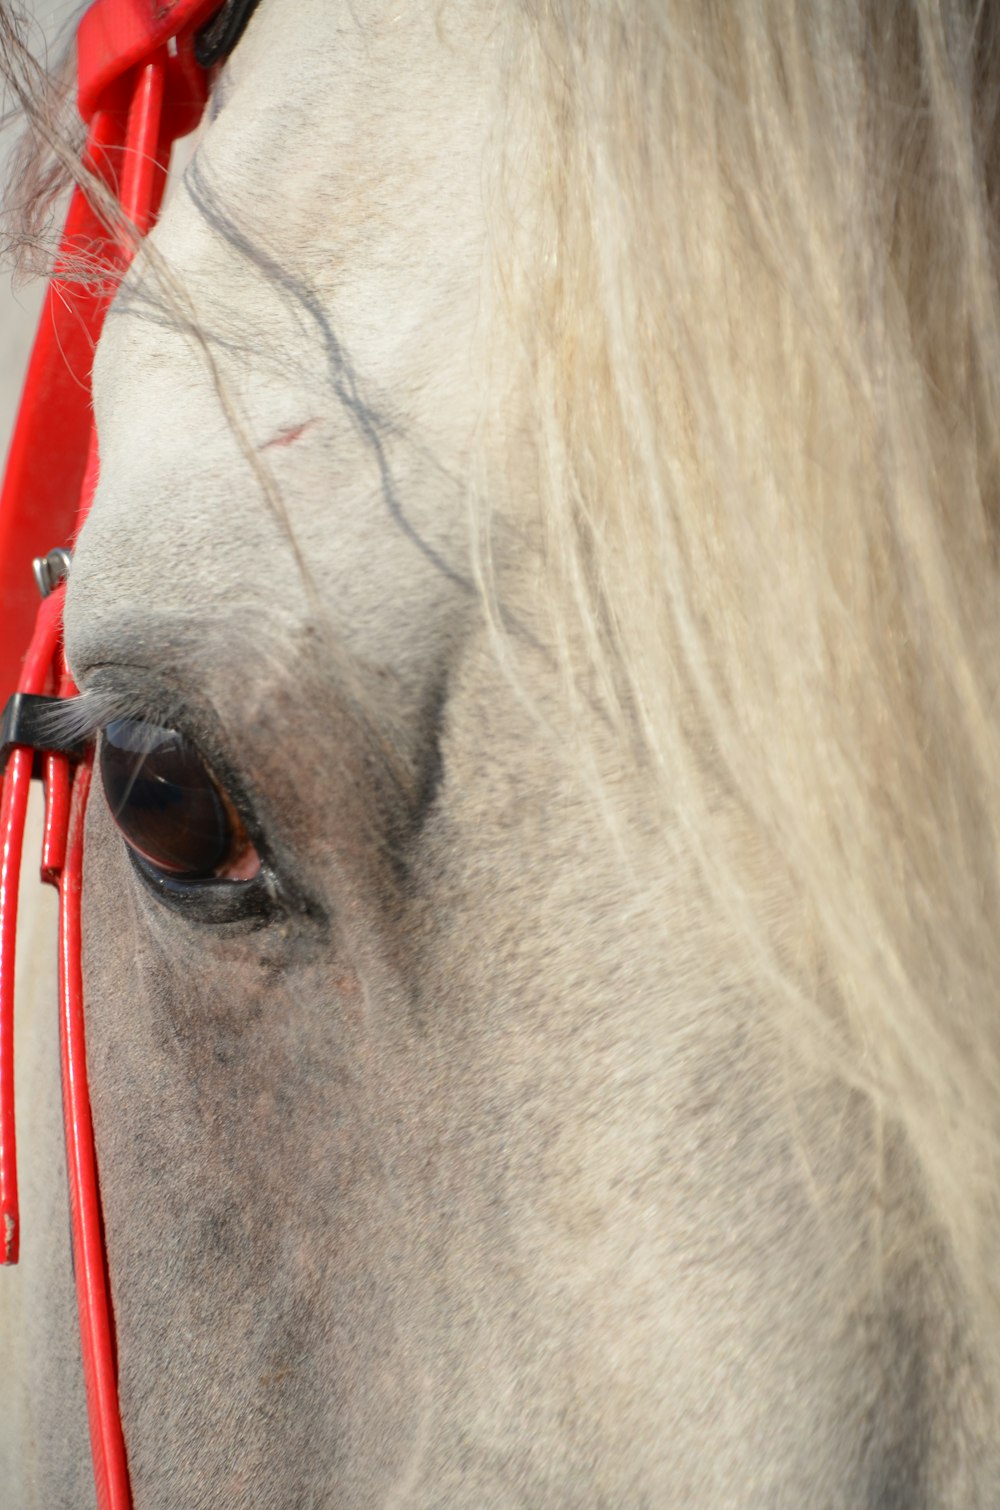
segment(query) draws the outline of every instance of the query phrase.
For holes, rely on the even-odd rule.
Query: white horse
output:
[[[84,907],[88,1042],[126,1437],[137,1510],[177,1507],[971,1507],[999,1502],[1000,728],[998,144],[1000,21],[996,7],[928,0],[500,4],[465,0],[263,0],[215,85],[195,153],[108,319],[94,370],[102,478],[70,573],[66,647],[121,825],[95,781],[88,816]],[[74,1344],[65,1264],[39,1340],[4,1377],[4,1504],[79,1507],[92,1495],[79,1381],[61,1360]],[[193,793],[153,832],[117,785],[121,751],[165,740]],[[48,1252],[58,1253],[64,1215],[48,1201]]]

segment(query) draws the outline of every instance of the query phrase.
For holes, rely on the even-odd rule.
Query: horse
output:
[[[699,0],[261,1],[213,85],[194,149],[111,308],[93,366],[101,477],[68,577],[64,648],[81,696],[71,716],[98,744],[85,830],[84,943],[87,1043],[125,1439],[136,1507],[891,1507],[995,1506],[1000,1478],[998,753],[999,14],[963,0],[703,3]],[[4,1294],[4,1503],[74,1507],[93,1503],[57,1155],[36,1181],[40,1278]],[[58,1143],[57,1094],[38,1073],[39,1148]],[[170,787],[170,818],[150,822],[135,804],[143,780]],[[37,138],[58,141],[57,97],[30,102]]]

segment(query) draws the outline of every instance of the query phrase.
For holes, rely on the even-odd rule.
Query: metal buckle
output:
[[[72,560],[71,552],[64,548],[55,548],[42,557],[35,557],[32,564],[35,581],[42,598],[48,597],[69,574]]]

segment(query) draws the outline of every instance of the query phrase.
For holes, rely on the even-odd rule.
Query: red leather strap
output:
[[[59,880],[60,910],[59,949],[60,987],[60,1045],[74,1259],[84,1374],[98,1510],[130,1510],[132,1503],[117,1389],[117,1365],[87,1075],[81,952],[81,907],[84,817],[90,778],[90,761],[78,770],[73,782],[65,864]]]
[[[148,59],[171,40],[197,29],[219,5],[220,0],[98,0],[81,19],[77,35],[78,105],[82,119],[89,122],[98,109],[120,107],[122,87],[132,67]],[[186,64],[182,55],[174,74],[168,91],[176,101],[184,96],[184,80],[204,97],[203,74]],[[200,107],[187,130],[192,129],[200,114]],[[185,134],[176,129],[172,135]]]
[[[0,809],[0,1222],[4,1264],[16,1263],[19,1255],[19,1210],[16,1171],[16,1141],[14,1111],[14,1006],[15,950],[19,880],[25,819],[34,753],[27,748],[12,751],[3,782],[2,805]],[[33,693],[44,693],[55,690],[52,684],[53,667],[61,634],[63,593],[61,588],[42,603],[24,665],[20,690]]]
[[[28,369],[0,497],[0,598],[4,627],[0,639],[0,707],[15,688],[38,602],[29,566],[32,559],[75,538],[80,522],[79,501],[91,427],[89,370],[108,301],[108,272],[123,268],[123,250],[80,190],[74,193]],[[100,0],[85,13],[78,31],[79,103],[90,130],[83,164],[117,194],[129,215],[121,178],[123,145],[131,102],[143,64],[158,56],[162,73],[162,104],[159,130],[144,159],[151,181],[130,203],[142,213],[131,217],[143,231],[160,206],[170,142],[196,127],[206,98],[206,76],[193,60],[192,33],[218,5],[216,0]],[[97,260],[94,281],[79,282],[74,271]],[[176,38],[176,52],[166,48]]]
[[[84,121],[92,121],[99,110],[119,110],[128,98],[131,69],[153,57],[163,46],[166,50],[166,96],[169,105],[162,122],[171,141],[197,126],[205,100],[205,75],[195,62],[191,45],[179,45],[174,52],[167,44],[186,42],[219,5],[219,0],[100,0],[87,11],[77,30],[77,106]]]
[[[30,567],[31,559],[72,540],[77,532],[79,500],[91,428],[90,373],[94,349],[107,302],[94,284],[84,284],[62,271],[99,249],[106,258],[109,251],[109,234],[80,190],[72,198],[56,267],[46,298],[28,369],[0,496],[0,598],[4,626],[0,638],[0,703],[17,688],[21,663],[39,602]],[[93,118],[83,162],[113,185],[119,170],[125,116],[101,111]]]
[[[107,289],[128,266],[132,236],[115,237],[78,189],[72,199],[63,240],[31,360],[0,499],[0,697],[14,690],[74,695],[61,655],[62,588],[38,605],[32,589],[31,559],[74,538],[89,506],[98,467],[90,404],[91,359],[110,296]],[[84,811],[90,776],[89,761],[73,772],[66,757],[49,753],[45,759],[46,813],[41,872],[60,892],[60,1035],[73,1253],[98,1510],[130,1510],[131,1496],[117,1393],[117,1368],[87,1076],[82,976],[80,911]],[[82,20],[78,33],[79,103],[90,128],[84,162],[118,197],[125,219],[140,236],[154,223],[164,187],[170,142],[195,126],[205,100],[205,78],[193,61],[192,33],[217,6],[219,0],[97,0]],[[0,811],[0,1262],[17,1262],[19,1242],[13,1071],[13,998],[17,892],[33,751],[17,747],[8,762]],[[78,282],[79,263],[96,254],[102,276]]]

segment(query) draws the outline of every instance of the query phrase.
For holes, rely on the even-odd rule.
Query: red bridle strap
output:
[[[90,404],[90,372],[93,350],[114,285],[129,263],[134,237],[107,227],[80,188],[74,196],[29,367],[0,500],[0,702],[13,691],[71,697],[76,692],[62,662],[62,587],[43,600],[32,629],[31,559],[75,536],[90,504],[98,467]],[[74,1264],[98,1510],[129,1510],[131,1498],[117,1392],[116,1356],[87,1078],[80,941],[83,819],[90,776],[89,759],[72,769],[68,756],[49,752],[43,758],[46,804],[41,877],[58,886],[60,898],[60,1040]],[[162,197],[171,142],[197,124],[206,95],[205,76],[193,60],[193,33],[220,4],[215,0],[97,0],[81,21],[78,34],[79,106],[89,129],[83,166],[116,194],[125,220],[139,236],[151,229]],[[17,745],[9,755],[0,808],[0,1254],[4,1263],[16,1263],[19,1250],[13,1055],[15,943],[18,885],[33,749]],[[78,271],[85,258],[99,263],[92,281]]]
[[[72,198],[59,254],[37,333],[9,451],[0,503],[0,596],[4,631],[0,638],[0,707],[16,686],[37,603],[30,568],[31,559],[76,536],[91,432],[90,371],[92,356],[115,278],[128,262],[129,247],[111,234],[85,193],[77,189]],[[192,33],[219,4],[214,0],[97,0],[80,21],[77,40],[79,109],[89,131],[82,165],[115,193],[137,230],[144,231],[155,219],[164,186],[170,143],[196,126],[206,98],[206,78],[193,59]],[[161,116],[156,133],[146,130],[142,155],[134,156],[134,144],[140,139],[131,108],[147,67],[155,62],[162,99]],[[132,210],[126,203],[128,157],[144,182],[133,185]],[[96,260],[95,279],[80,283],[76,268]]]
[[[0,1217],[2,1221],[3,1263],[16,1263],[19,1256],[19,1215],[16,1170],[13,1039],[14,977],[18,890],[24,830],[34,751],[20,747],[11,753],[4,778],[0,818]],[[42,602],[21,675],[19,690],[31,693],[43,693],[50,690],[50,680],[60,640],[62,620],[62,588]]]

